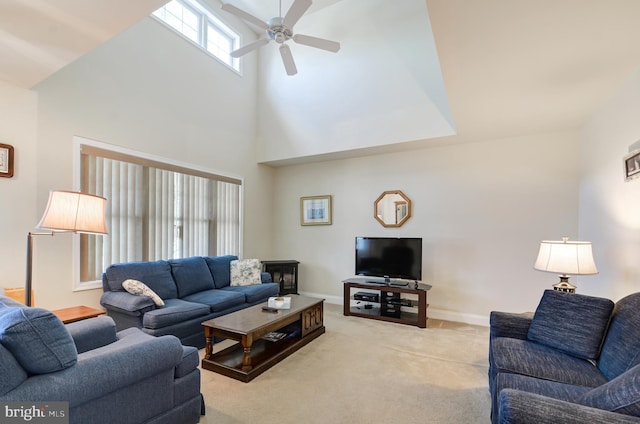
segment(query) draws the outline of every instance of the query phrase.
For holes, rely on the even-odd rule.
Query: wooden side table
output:
[[[85,306],[75,306],[73,307],[55,310],[51,311],[65,324],[69,323],[99,316],[105,314],[105,310],[97,309]]]

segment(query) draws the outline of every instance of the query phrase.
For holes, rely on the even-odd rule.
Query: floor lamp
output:
[[[25,305],[31,306],[32,270],[32,255],[33,235],[48,235],[52,236],[57,232],[69,232],[89,234],[107,234],[105,219],[106,199],[102,197],[78,192],[52,190],[49,194],[48,204],[37,228],[51,231],[44,233],[28,232],[27,245],[25,297]]]
[[[576,286],[569,283],[569,274],[574,275],[592,275],[598,273],[593,257],[591,242],[577,241],[569,241],[567,237],[563,237],[563,241],[542,241],[534,268],[542,271],[558,273],[560,278],[559,282],[553,286],[554,290],[572,293],[575,293]]]

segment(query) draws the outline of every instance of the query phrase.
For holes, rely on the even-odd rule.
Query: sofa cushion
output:
[[[580,399],[579,403],[596,408],[629,415],[640,416],[640,364],[605,384],[591,390]]]
[[[230,286],[246,286],[260,284],[262,283],[261,276],[261,263],[259,259],[245,259],[241,260],[234,260],[230,262],[230,273],[231,279]]]
[[[181,362],[176,366],[175,371],[175,377],[178,378],[184,377],[192,372],[198,367],[199,363],[199,356],[198,349],[192,346],[183,346],[183,354]]]
[[[164,306],[164,301],[152,290],[146,285],[142,282],[137,280],[131,279],[126,279],[122,284],[122,286],[128,293],[139,296],[144,296],[149,297],[153,301],[155,305],[160,307]]]
[[[94,349],[111,344],[117,340],[115,321],[110,316],[99,316],[93,318],[80,320],[66,324],[65,327],[70,334],[74,341],[78,354]]]
[[[171,273],[171,267],[167,261],[156,261],[152,262],[135,262],[116,264],[110,265],[105,272],[106,279],[110,289],[116,291],[123,291],[122,284],[126,279],[133,279],[141,281],[144,283],[164,300],[173,298],[177,298],[177,289]]]
[[[614,304],[611,300],[603,298],[563,292],[552,290],[546,290],[536,310],[528,332],[528,339],[557,349],[575,356],[587,359],[595,359],[599,356],[601,347],[607,330]]]
[[[0,344],[0,377],[0,396],[1,396],[17,387],[18,386],[27,379],[27,373],[20,365],[10,351],[9,351]]]
[[[19,307],[8,307],[3,304],[0,308],[0,343],[9,350],[21,366],[30,374],[43,374],[62,370],[75,364],[77,360],[77,351],[73,340],[62,322],[51,312],[41,308]]]
[[[640,293],[634,293],[619,300],[616,304],[600,357],[598,360],[598,366],[608,380],[612,380],[636,365],[640,364]]]
[[[600,371],[589,361],[569,355],[557,349],[530,341],[510,338],[495,338],[491,343],[493,366],[492,372],[494,376],[499,372],[513,373],[563,383],[591,387],[597,387],[607,381]]]
[[[179,298],[183,298],[193,293],[214,288],[214,283],[212,275],[203,257],[189,257],[191,258],[173,259],[168,261],[171,267],[172,273],[177,286]]]
[[[280,288],[278,283],[264,283],[259,285],[239,286],[234,286],[226,287],[221,290],[238,292],[243,294],[247,303],[251,304],[266,300],[272,296],[277,296]]]
[[[586,394],[592,389],[588,387],[563,383],[525,376],[521,375],[505,373],[499,373],[497,377],[496,386],[497,394],[504,389],[515,389],[537,394],[569,402],[576,403]]]
[[[228,256],[223,256],[203,257],[209,268],[213,278],[215,288],[222,288],[230,285],[230,262],[239,258],[234,255],[226,255]]]
[[[201,304],[206,305],[210,308],[211,312],[220,312],[225,310],[245,303],[245,298],[244,294],[225,290],[213,289],[195,293],[184,298],[184,300]]]
[[[210,313],[207,305],[186,301],[182,299],[167,299],[163,308],[156,309],[146,312],[143,317],[143,327],[151,329],[157,329],[180,323],[190,319],[202,316],[203,317]]]

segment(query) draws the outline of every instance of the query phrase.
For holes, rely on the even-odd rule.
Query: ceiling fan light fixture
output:
[[[233,57],[239,57],[252,51],[273,40],[280,44],[280,52],[288,75],[295,75],[297,72],[290,49],[285,42],[291,39],[296,43],[305,45],[333,52],[337,52],[340,48],[340,43],[333,41],[293,33],[293,27],[312,4],[312,0],[295,0],[283,19],[280,9],[280,16],[271,18],[266,22],[261,21],[260,19],[229,4],[224,4],[220,7],[226,11],[233,14],[249,23],[265,30],[268,38],[261,38],[229,53]]]
[[[278,33],[275,33],[274,39],[277,43],[281,44],[286,41],[287,38],[286,38],[285,34],[281,32],[276,32]]]

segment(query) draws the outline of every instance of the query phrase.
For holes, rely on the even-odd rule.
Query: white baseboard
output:
[[[299,294],[306,296],[318,298],[324,298],[326,303],[332,304],[343,305],[343,300],[342,296],[335,296],[320,294],[321,293],[303,292],[301,291]]]
[[[428,308],[428,317],[431,318],[447,321],[450,321],[468,324],[489,327],[489,316],[487,316],[472,314],[449,311],[439,310],[435,308]]]
[[[428,308],[428,317],[441,320],[463,323],[473,325],[484,326],[489,327],[489,316],[478,315],[451,311],[441,310],[434,308]],[[299,292],[302,295],[319,298],[324,298],[326,303],[332,304],[343,305],[343,296],[334,296],[317,293],[307,292]]]

